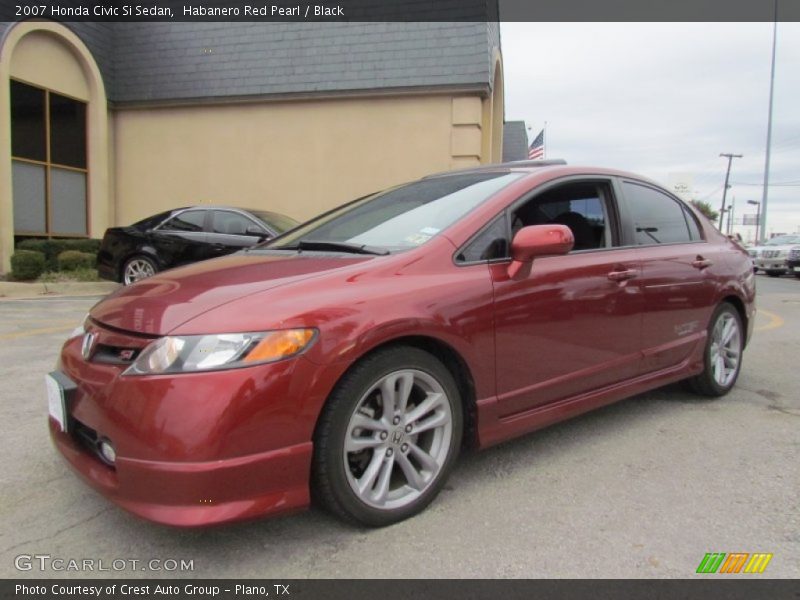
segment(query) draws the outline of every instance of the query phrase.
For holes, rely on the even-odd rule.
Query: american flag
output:
[[[530,145],[528,153],[528,159],[540,159],[544,157],[544,129],[540,131],[540,132]]]

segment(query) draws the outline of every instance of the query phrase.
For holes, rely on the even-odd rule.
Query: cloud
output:
[[[730,198],[735,196],[741,206],[747,198],[761,200],[761,187],[746,184],[762,182],[765,156],[772,34],[772,23],[502,23],[501,30],[505,71],[506,119],[525,119],[535,135],[547,120],[547,156],[565,158],[571,163],[622,168],[666,183],[671,173],[691,173],[696,197],[706,197],[714,206],[720,202],[727,161],[719,156],[722,151],[745,155],[732,163]],[[800,23],[779,23],[771,169],[771,182],[800,181],[800,113],[795,108],[800,92]],[[800,230],[800,187],[776,186],[770,188],[768,231]]]

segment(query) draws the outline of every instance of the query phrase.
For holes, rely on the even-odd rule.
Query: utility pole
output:
[[[727,233],[730,236],[733,232],[733,223],[735,212],[735,196],[733,196],[729,210]]]
[[[763,218],[763,222],[759,223],[761,239],[766,239],[766,221],[769,183],[770,163],[772,124],[773,110],[773,99],[775,72],[775,67],[776,49],[778,0],[774,0],[774,16],[772,53],[768,117],[768,122],[766,144],[766,151],[764,177],[762,197],[760,208],[761,214]]]
[[[723,218],[725,213],[725,209],[727,189],[729,188],[729,178],[732,160],[734,158],[740,158],[744,156],[740,154],[722,153],[718,156],[727,158],[728,162],[724,186],[723,192],[722,205],[720,211],[719,231],[723,232]]]

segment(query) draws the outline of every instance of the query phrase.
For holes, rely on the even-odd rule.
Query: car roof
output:
[[[464,169],[435,173],[422,178],[425,179],[442,178],[455,175],[487,173],[507,173],[514,172],[525,173],[529,176],[547,175],[549,179],[560,176],[609,176],[625,178],[648,184],[668,192],[665,186],[653,180],[638,174],[621,170],[602,167],[582,166],[571,166],[563,159],[549,159],[547,160],[526,160],[482,165]]]
[[[489,172],[507,172],[521,170],[533,172],[544,168],[558,166],[564,166],[568,163],[563,159],[550,159],[548,160],[523,160],[489,164],[455,170],[434,173],[422,178],[425,179],[444,177],[459,174],[463,174]]]
[[[229,210],[251,212],[254,210],[261,210],[259,209],[252,209],[227,205],[215,204],[204,204],[200,205],[186,206],[182,207],[173,209],[169,212],[175,213],[181,211],[202,209]]]

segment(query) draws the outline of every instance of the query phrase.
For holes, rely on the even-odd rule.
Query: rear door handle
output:
[[[713,265],[713,261],[708,259],[704,259],[702,256],[698,255],[696,259],[691,263],[694,268],[701,270]]]
[[[608,279],[619,282],[625,281],[637,277],[637,273],[636,270],[629,269],[631,270],[627,270],[613,271],[608,274]]]

